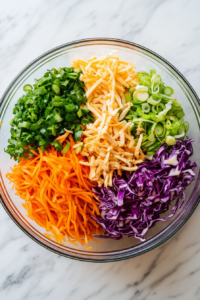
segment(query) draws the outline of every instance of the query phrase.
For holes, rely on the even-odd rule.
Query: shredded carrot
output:
[[[73,148],[75,144],[70,134],[69,139],[71,146],[67,153],[63,155],[55,150],[53,146],[48,147],[48,152],[43,153],[39,147],[39,154],[32,151],[35,156],[29,160],[22,158],[18,165],[10,169],[13,171],[5,176],[9,179],[16,191],[16,195],[25,200],[22,204],[27,211],[27,216],[34,220],[37,224],[43,227],[52,234],[45,233],[46,237],[59,243],[64,244],[66,236],[68,241],[78,246],[77,242],[88,247],[88,240],[95,240],[93,237],[94,234],[102,234],[102,230],[99,225],[94,222],[90,215],[99,214],[98,206],[100,202],[91,191],[93,185],[89,179],[89,167],[79,164],[79,160],[85,159],[80,154],[76,155]],[[63,144],[66,139],[67,133],[57,139]]]

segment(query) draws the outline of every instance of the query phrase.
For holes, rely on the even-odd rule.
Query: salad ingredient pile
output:
[[[88,179],[88,175],[89,171],[88,167],[79,164],[79,158],[84,159],[80,155],[76,156],[73,147],[75,143],[70,135],[68,144],[69,148],[65,155],[56,151],[53,146],[49,146],[48,151],[43,152],[39,147],[39,154],[31,150],[34,155],[34,159],[28,160],[22,158],[19,164],[14,166],[11,173],[9,173],[5,176],[13,183],[18,196],[25,200],[24,207],[27,211],[27,216],[36,221],[37,224],[52,232],[52,234],[46,233],[45,236],[62,244],[66,241],[65,236],[67,236],[68,241],[78,246],[77,242],[88,245],[90,239],[94,240],[93,235],[98,233],[102,234],[102,229],[97,223],[93,221],[92,216],[99,215],[98,204],[98,199],[91,191],[92,186]]]
[[[88,124],[83,134],[85,138],[83,141],[84,146],[82,152],[82,154],[88,157],[89,162],[79,162],[82,164],[90,166],[90,173],[89,178],[98,182],[98,185],[112,186],[112,180],[113,172],[117,171],[120,176],[122,170],[133,171],[137,170],[137,165],[142,163],[145,157],[141,149],[143,134],[141,133],[137,143],[130,131],[134,124],[123,120],[131,108],[132,103],[126,102],[125,95],[126,89],[130,87],[133,89],[138,85],[138,73],[134,71],[135,65],[122,61],[117,57],[106,56],[98,58],[94,57],[86,62],[78,60],[72,62],[72,66],[76,68],[81,68],[83,73],[80,78],[85,84],[86,95],[88,99],[86,104],[89,110],[96,116],[94,124]]]
[[[170,147],[176,143],[176,139],[185,137],[189,127],[188,122],[184,122],[183,116],[185,115],[181,106],[176,99],[172,98],[174,91],[171,87],[165,86],[160,75],[156,74],[156,70],[151,70],[149,74],[145,72],[139,72],[139,80],[140,84],[134,89],[129,87],[129,93],[125,95],[128,102],[133,104],[128,114],[125,119],[134,123],[131,131],[134,136],[138,136],[138,123],[144,130],[144,135],[142,143],[142,148],[145,153],[149,155],[155,155],[157,150],[160,148],[163,143],[167,143]]]
[[[105,237],[115,238],[117,239],[122,238],[122,235],[134,236],[142,241],[146,240],[143,237],[147,232],[150,227],[159,221],[165,221],[176,213],[177,209],[181,207],[185,199],[185,195],[184,191],[189,184],[194,180],[195,175],[194,170],[196,163],[191,164],[189,158],[193,155],[192,143],[193,139],[186,139],[185,141],[179,140],[169,153],[166,153],[166,144],[161,147],[157,152],[156,156],[151,161],[147,161],[138,167],[137,171],[131,175],[130,173],[124,172],[122,176],[115,175],[113,179],[113,187],[103,187],[99,188],[95,187],[92,190],[101,201],[99,208],[101,215],[97,217],[93,216],[94,220],[104,228],[106,233]],[[159,216],[163,213],[169,211],[171,203],[176,200],[175,204],[171,209],[171,214],[164,219]]]
[[[31,149],[37,152],[39,146],[44,151],[47,146],[51,143],[55,146],[56,150],[61,151],[62,146],[58,141],[54,142],[56,137],[65,133],[65,129],[73,130],[75,141],[80,141],[82,132],[81,125],[85,125],[93,122],[93,117],[87,107],[82,106],[87,100],[83,91],[84,83],[79,80],[81,69],[67,68],[58,68],[58,70],[54,69],[47,71],[41,79],[35,79],[35,83],[32,87],[29,83],[23,87],[26,94],[21,97],[15,105],[13,112],[16,116],[10,121],[11,129],[11,138],[8,140],[9,144],[6,150],[7,153],[16,160],[20,161],[21,158],[27,158],[26,154],[28,153],[33,157]]]

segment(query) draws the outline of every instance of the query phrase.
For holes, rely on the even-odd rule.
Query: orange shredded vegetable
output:
[[[88,240],[95,240],[92,234],[102,234],[102,230],[98,224],[91,218],[90,214],[94,215],[99,214],[98,205],[98,200],[91,190],[92,184],[89,179],[89,167],[79,164],[79,160],[83,160],[82,155],[76,155],[73,149],[74,143],[73,138],[69,135],[69,140],[71,144],[70,148],[67,153],[63,155],[55,150],[53,146],[49,147],[48,152],[43,153],[39,147],[39,154],[33,151],[35,156],[29,160],[22,158],[18,165],[14,165],[11,169],[13,173],[9,173],[5,176],[9,179],[16,191],[16,195],[25,200],[22,204],[27,211],[27,216],[52,234],[45,233],[46,237],[59,243],[64,244],[66,236],[68,241],[78,246],[76,242],[80,242],[82,245],[86,244],[87,248],[92,249],[88,245]],[[67,134],[58,139],[62,144],[66,138]]]

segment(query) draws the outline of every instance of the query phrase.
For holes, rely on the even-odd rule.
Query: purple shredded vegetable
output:
[[[91,216],[105,231],[105,235],[97,237],[106,238],[120,239],[123,235],[134,236],[142,241],[145,241],[144,236],[150,228],[158,221],[165,221],[176,213],[177,209],[180,209],[185,199],[185,195],[184,191],[189,184],[193,181],[195,176],[194,169],[197,166],[196,163],[191,164],[189,158],[193,153],[192,143],[193,139],[186,138],[185,140],[178,140],[169,153],[164,152],[167,145],[164,144],[157,152],[155,157],[151,161],[146,161],[138,167],[137,171],[133,173],[123,172],[122,177],[114,173],[113,180],[113,187],[99,187],[93,188],[93,192],[97,195],[101,203],[99,204],[100,216],[95,217]],[[170,214],[164,219],[159,216],[169,210],[172,201],[175,201]]]

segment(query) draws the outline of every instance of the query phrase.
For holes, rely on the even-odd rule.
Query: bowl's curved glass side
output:
[[[0,110],[0,121],[4,124],[0,130],[1,142],[0,149],[1,167],[0,186],[3,206],[18,226],[33,239],[37,242],[50,250],[62,255],[78,259],[92,261],[110,261],[123,259],[141,254],[155,247],[166,240],[178,230],[187,220],[196,207],[198,199],[200,183],[199,170],[200,165],[198,156],[200,136],[199,125],[200,122],[198,97],[182,75],[172,66],[158,55],[145,48],[128,42],[97,39],[98,40],[78,41],[55,48],[44,54],[26,67],[14,80],[8,88],[3,97]],[[148,70],[154,68],[160,73],[166,83],[174,87],[176,91],[176,96],[181,103],[186,113],[186,119],[192,126],[190,127],[189,136],[195,136],[194,151],[194,156],[192,159],[198,163],[197,178],[195,182],[187,189],[185,205],[174,217],[166,222],[159,222],[147,233],[147,242],[141,243],[133,238],[125,238],[120,241],[115,241],[103,240],[102,243],[91,242],[93,249],[90,251],[81,246],[77,248],[68,243],[65,247],[57,244],[45,238],[43,234],[45,231],[34,222],[25,216],[25,211],[21,205],[22,200],[17,197],[5,178],[5,174],[9,171],[9,167],[13,165],[13,161],[9,159],[9,156],[3,151],[3,147],[7,142],[9,134],[9,126],[5,125],[10,121],[14,105],[22,92],[22,86],[27,83],[32,83],[34,79],[42,76],[46,70],[55,67],[66,66],[70,66],[70,61],[77,58],[86,59],[92,56],[104,55],[117,48],[120,59],[134,62],[138,70],[146,68]]]

